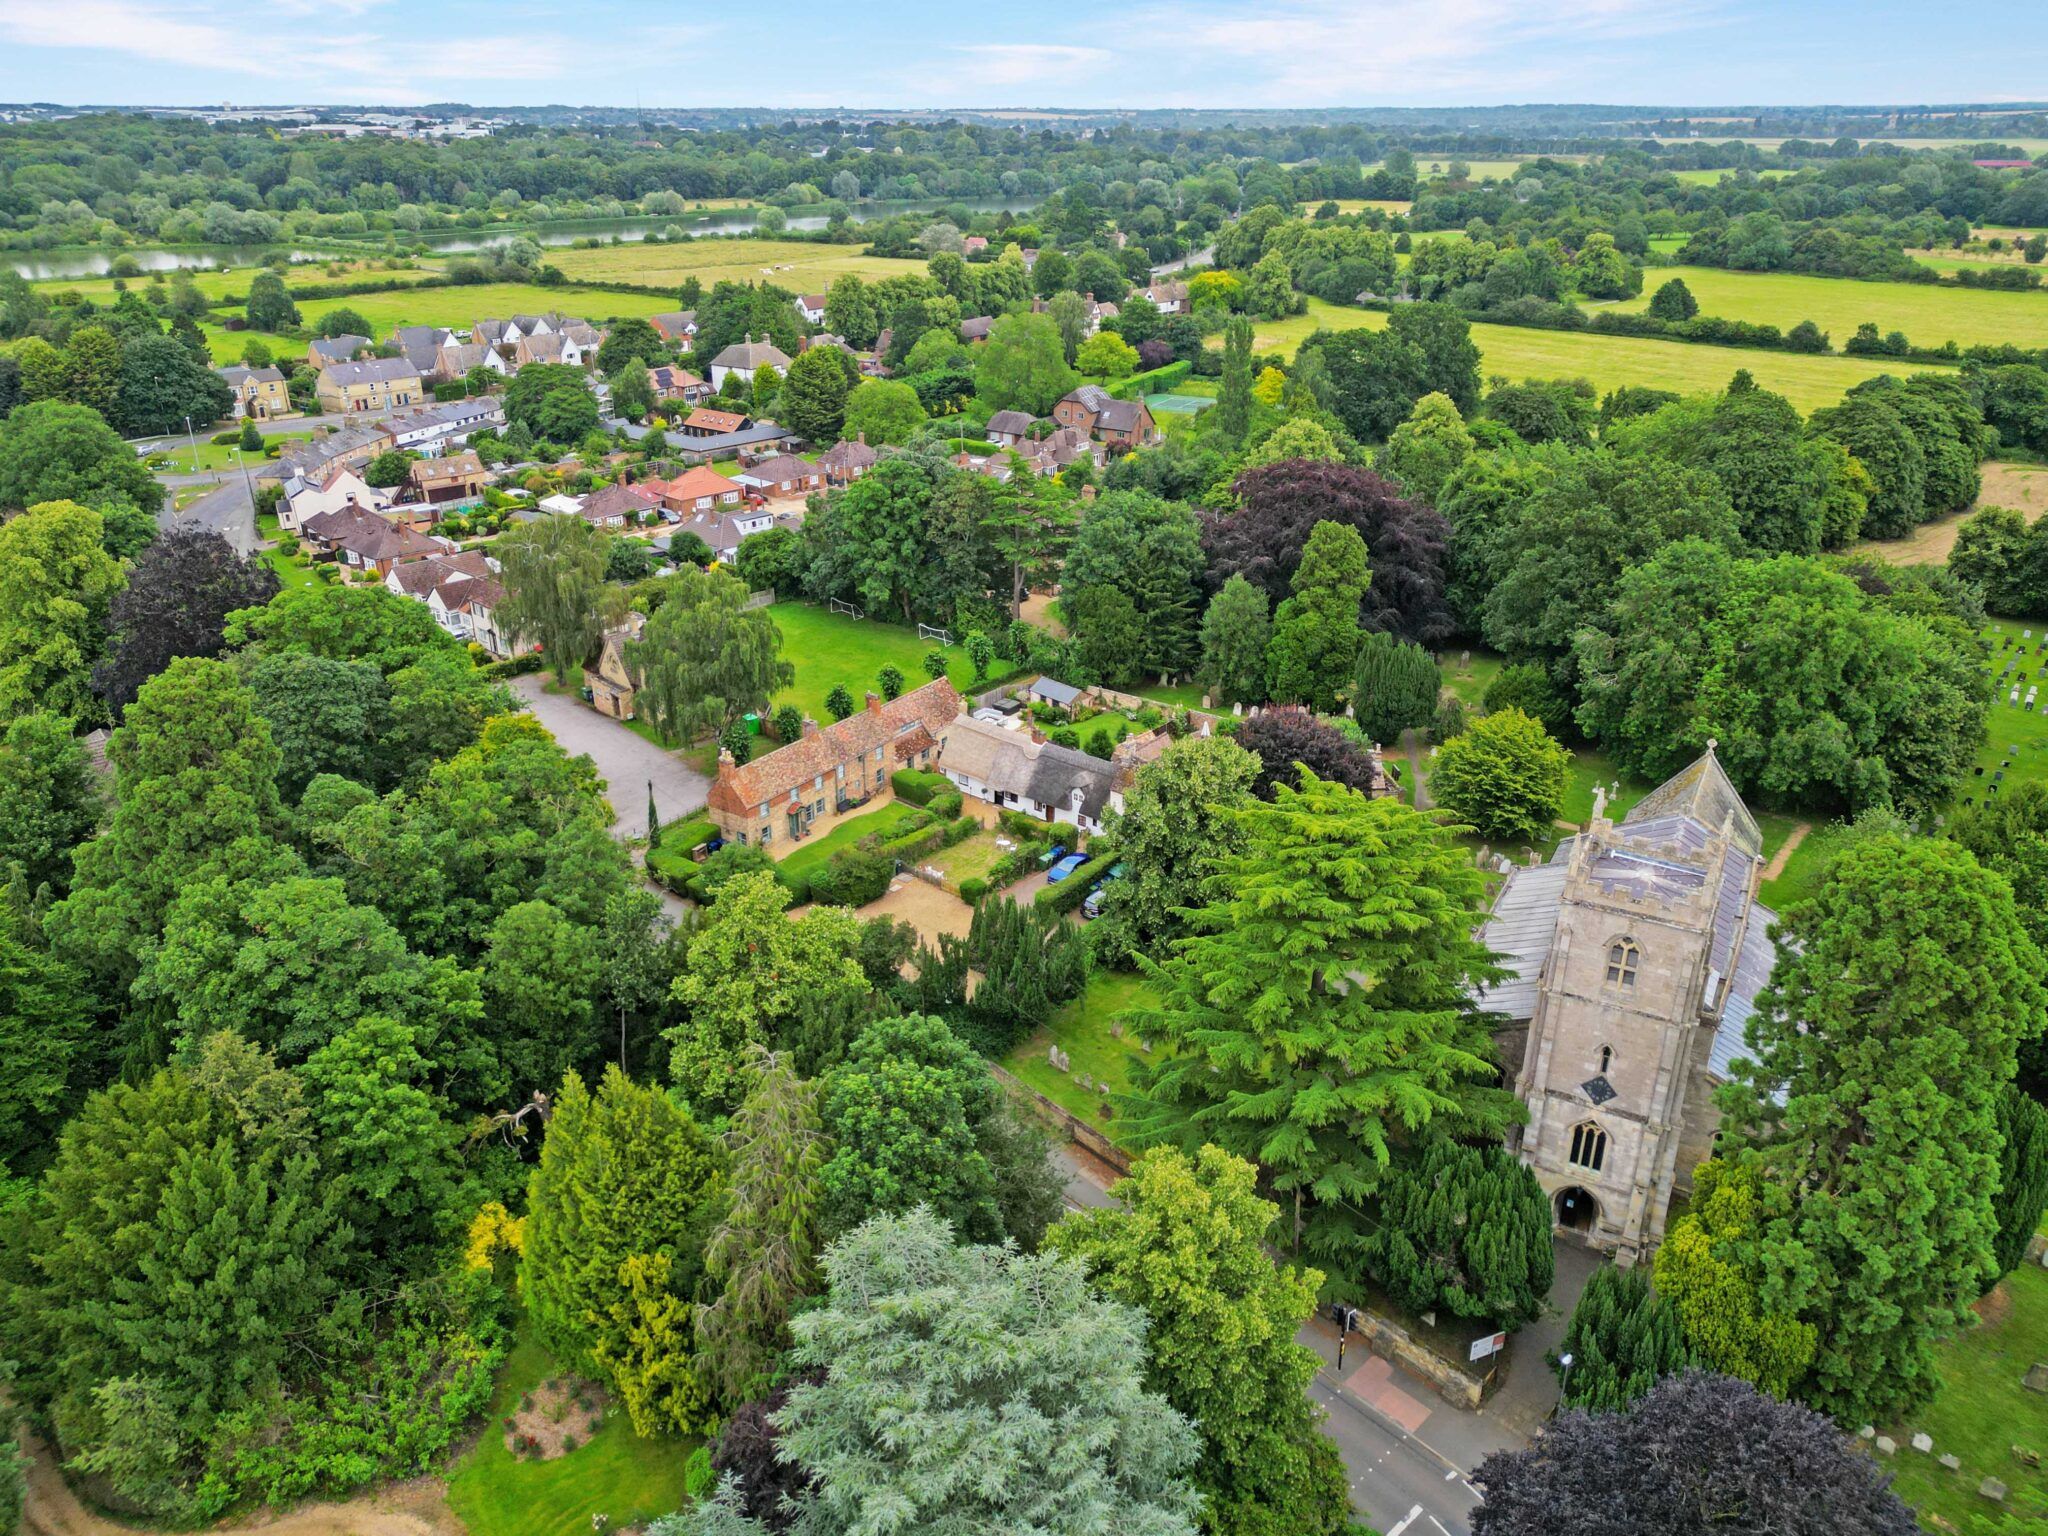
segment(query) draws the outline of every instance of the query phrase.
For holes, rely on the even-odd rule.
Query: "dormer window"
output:
[[[1611,944],[1608,953],[1605,978],[1607,984],[1632,989],[1636,983],[1639,960],[1639,951],[1630,939],[1620,939]]]

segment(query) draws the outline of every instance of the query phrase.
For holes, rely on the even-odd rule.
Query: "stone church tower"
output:
[[[1563,843],[1549,863],[1513,871],[1481,936],[1516,973],[1483,1000],[1517,1023],[1503,1034],[1503,1060],[1521,1062],[1516,1086],[1530,1113],[1517,1149],[1552,1199],[1556,1222],[1629,1264],[1647,1257],[1661,1241],[1671,1194],[1689,1188],[1692,1169],[1710,1154],[1718,1118],[1710,1094],[1743,1047],[1742,1030],[1776,953],[1767,934],[1773,915],[1754,900],[1762,868],[1760,831],[1719,765],[1710,742],[1707,754],[1642,800],[1618,823],[1606,816],[1603,794],[1583,832]]]

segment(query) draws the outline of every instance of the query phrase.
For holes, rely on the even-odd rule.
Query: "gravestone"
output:
[[[2040,1393],[2048,1393],[2048,1362],[2035,1362],[2025,1374],[2022,1384],[2026,1389]]]
[[[1945,1453],[1938,1458],[1940,1465],[1952,1472],[1960,1471],[1961,1464],[1959,1458],[1951,1453]]]
[[[1985,1477],[1978,1486],[1979,1494],[1989,1500],[2002,1503],[2006,1498],[2008,1490],[2004,1483],[1995,1478]]]
[[[1931,1437],[1923,1432],[1912,1435],[1910,1442],[1914,1450],[1924,1453],[1931,1453],[1933,1445]]]
[[[1885,1435],[1879,1435],[1875,1441],[1875,1447],[1879,1453],[1888,1456],[1895,1455],[1898,1447],[1896,1441]]]

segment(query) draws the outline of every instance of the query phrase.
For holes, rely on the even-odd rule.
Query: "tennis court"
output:
[[[1147,395],[1144,402],[1155,415],[1161,412],[1189,414],[1196,413],[1217,403],[1213,397],[1171,393]]]

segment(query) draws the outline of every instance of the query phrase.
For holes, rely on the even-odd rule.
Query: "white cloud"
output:
[[[980,44],[963,46],[954,50],[964,61],[954,73],[955,83],[988,86],[1009,86],[1071,79],[1076,73],[1090,70],[1112,57],[1109,50],[1097,47],[1055,44]]]
[[[1714,21],[1713,6],[1686,5],[1680,0],[1555,0],[1541,8],[1518,0],[1282,0],[1277,4],[1223,8],[1184,1],[1156,6],[1131,18],[1133,36],[1153,32],[1172,41],[1156,60],[1180,104],[1305,106],[1400,99],[1503,99],[1540,84],[1584,77],[1595,50]]]

